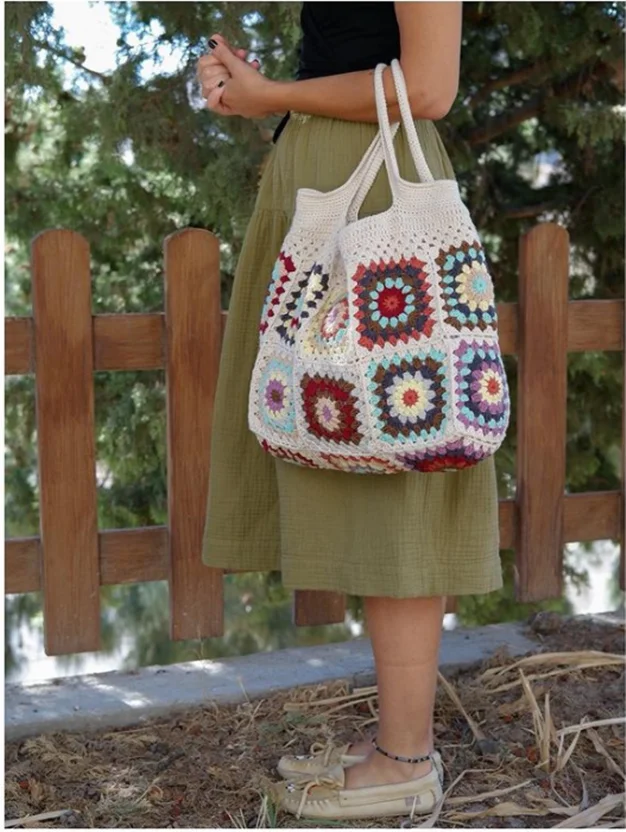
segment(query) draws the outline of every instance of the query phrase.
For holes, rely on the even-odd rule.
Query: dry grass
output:
[[[377,699],[375,687],[352,690],[345,683],[295,689],[268,699],[219,708],[211,704],[178,717],[127,730],[41,736],[8,745],[6,761],[6,825],[40,827],[159,828],[278,828],[311,827],[317,824],[279,813],[265,795],[267,780],[276,778],[274,766],[282,752],[303,753],[313,742],[332,738],[341,741],[375,731]],[[481,666],[441,678],[437,697],[435,733],[446,771],[445,799],[431,818],[402,818],[326,825],[365,827],[590,828],[624,827],[624,649],[622,628],[600,628],[573,621],[551,633],[533,654],[514,662],[504,651]]]

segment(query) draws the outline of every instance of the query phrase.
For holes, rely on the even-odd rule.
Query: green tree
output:
[[[101,312],[153,311],[162,309],[162,240],[175,229],[191,225],[216,232],[222,244],[223,306],[227,307],[233,275],[276,117],[257,122],[215,116],[203,107],[194,71],[209,35],[218,31],[259,58],[264,72],[274,78],[292,78],[297,62],[299,3],[228,2],[115,2],[107,4],[119,28],[115,68],[103,73],[90,68],[83,48],[69,45],[53,21],[53,6],[43,1],[5,4],[6,311],[13,315],[30,314],[29,243],[46,227],[67,227],[83,233],[91,245],[94,311]],[[557,220],[570,231],[572,262],[570,289],[572,298],[618,298],[623,294],[624,158],[624,2],[532,2],[528,3],[465,3],[461,85],[453,111],[437,125],[453,162],[461,188],[489,254],[499,300],[516,300],[518,236],[538,221]],[[163,375],[155,373],[98,373],[96,384],[99,521],[102,528],[163,523],[166,515]],[[619,354],[573,354],[569,361],[568,488],[572,491],[618,488],[621,381]],[[12,377],[7,383],[6,530],[12,536],[37,533],[38,524],[33,379]],[[491,620],[522,611],[513,602],[510,581],[499,598],[461,600],[460,613],[469,620]],[[515,420],[497,460],[501,497],[511,497],[515,487]],[[151,600],[164,607],[164,597],[148,587],[122,596],[144,616]],[[173,49],[180,58],[175,72],[166,72],[159,63]],[[506,360],[515,405],[516,361]],[[107,601],[123,617],[123,604],[111,589]],[[26,608],[15,601],[16,617]],[[539,166],[551,164],[545,176]]]

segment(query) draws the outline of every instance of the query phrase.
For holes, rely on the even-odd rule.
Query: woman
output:
[[[379,705],[377,737],[303,758],[283,757],[278,770],[287,780],[275,786],[274,795],[280,807],[305,817],[327,818],[372,817],[430,811],[441,795],[442,768],[433,740],[433,716],[439,648],[446,595],[487,593],[503,586],[499,557],[498,500],[493,456],[461,471],[431,473],[411,472],[382,475],[305,468],[267,454],[247,427],[247,405],[250,377],[258,345],[258,325],[272,268],[291,220],[297,188],[335,189],[350,176],[378,129],[373,80],[373,67],[399,57],[408,88],[411,109],[428,164],[435,178],[454,178],[454,172],[434,123],[448,113],[458,92],[462,6],[459,2],[341,3],[303,3],[300,64],[296,81],[278,82],[265,78],[241,50],[234,50],[218,35],[212,36],[210,53],[199,60],[198,71],[207,105],[215,113],[255,118],[288,111],[277,130],[236,271],[222,353],[213,425],[209,495],[202,558],[208,566],[241,570],[281,570],[284,585],[290,589],[329,590],[362,596],[376,665]],[[389,183],[383,166],[363,204],[360,216],[382,212],[392,204]],[[417,181],[403,129],[394,138],[402,177]],[[388,66],[383,81],[391,119],[400,120],[392,74]]]

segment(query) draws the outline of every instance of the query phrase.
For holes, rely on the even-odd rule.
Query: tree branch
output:
[[[100,80],[105,84],[110,84],[110,77],[99,72],[89,68],[61,50],[54,47],[47,43],[33,39],[33,44],[41,49],[43,49],[67,61],[82,71]]]
[[[469,101],[470,107],[484,100],[493,92],[500,89],[530,82],[548,73],[552,70],[552,62],[548,60],[544,60],[521,68],[510,73],[491,80],[486,82]]]
[[[484,125],[468,132],[464,137],[471,147],[493,141],[497,137],[511,130],[530,118],[540,115],[548,99],[577,99],[580,95],[581,89],[591,81],[593,76],[591,67],[587,67],[583,70],[580,70],[563,81],[546,90],[539,93],[521,106],[499,117],[492,119]]]
[[[515,220],[535,217],[547,211],[553,210],[562,206],[560,202],[553,201],[551,202],[543,202],[536,205],[524,206],[520,207],[502,208],[498,209],[498,216],[500,219]]]
[[[471,147],[492,142],[495,138],[512,130],[525,121],[540,114],[544,101],[545,95],[538,95],[526,104],[502,116],[491,119],[486,124],[468,132],[464,138]]]

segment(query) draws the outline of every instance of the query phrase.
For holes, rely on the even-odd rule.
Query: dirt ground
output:
[[[537,649],[521,660],[509,658],[505,650],[484,663],[440,677],[435,716],[436,747],[441,751],[446,773],[444,801],[436,817],[393,818],[380,821],[325,822],[326,826],[397,828],[426,825],[442,828],[624,827],[624,627],[593,624],[542,612],[528,623],[528,634],[537,641]],[[278,812],[266,795],[267,781],[278,779],[274,767],[282,753],[306,753],[312,742],[332,738],[341,742],[375,731],[377,698],[375,687],[350,690],[346,684],[297,688],[285,694],[230,707],[207,706],[174,718],[116,731],[40,736],[7,745],[5,812],[9,826],[80,828],[299,828],[319,825]],[[43,815],[38,821],[22,819]]]

